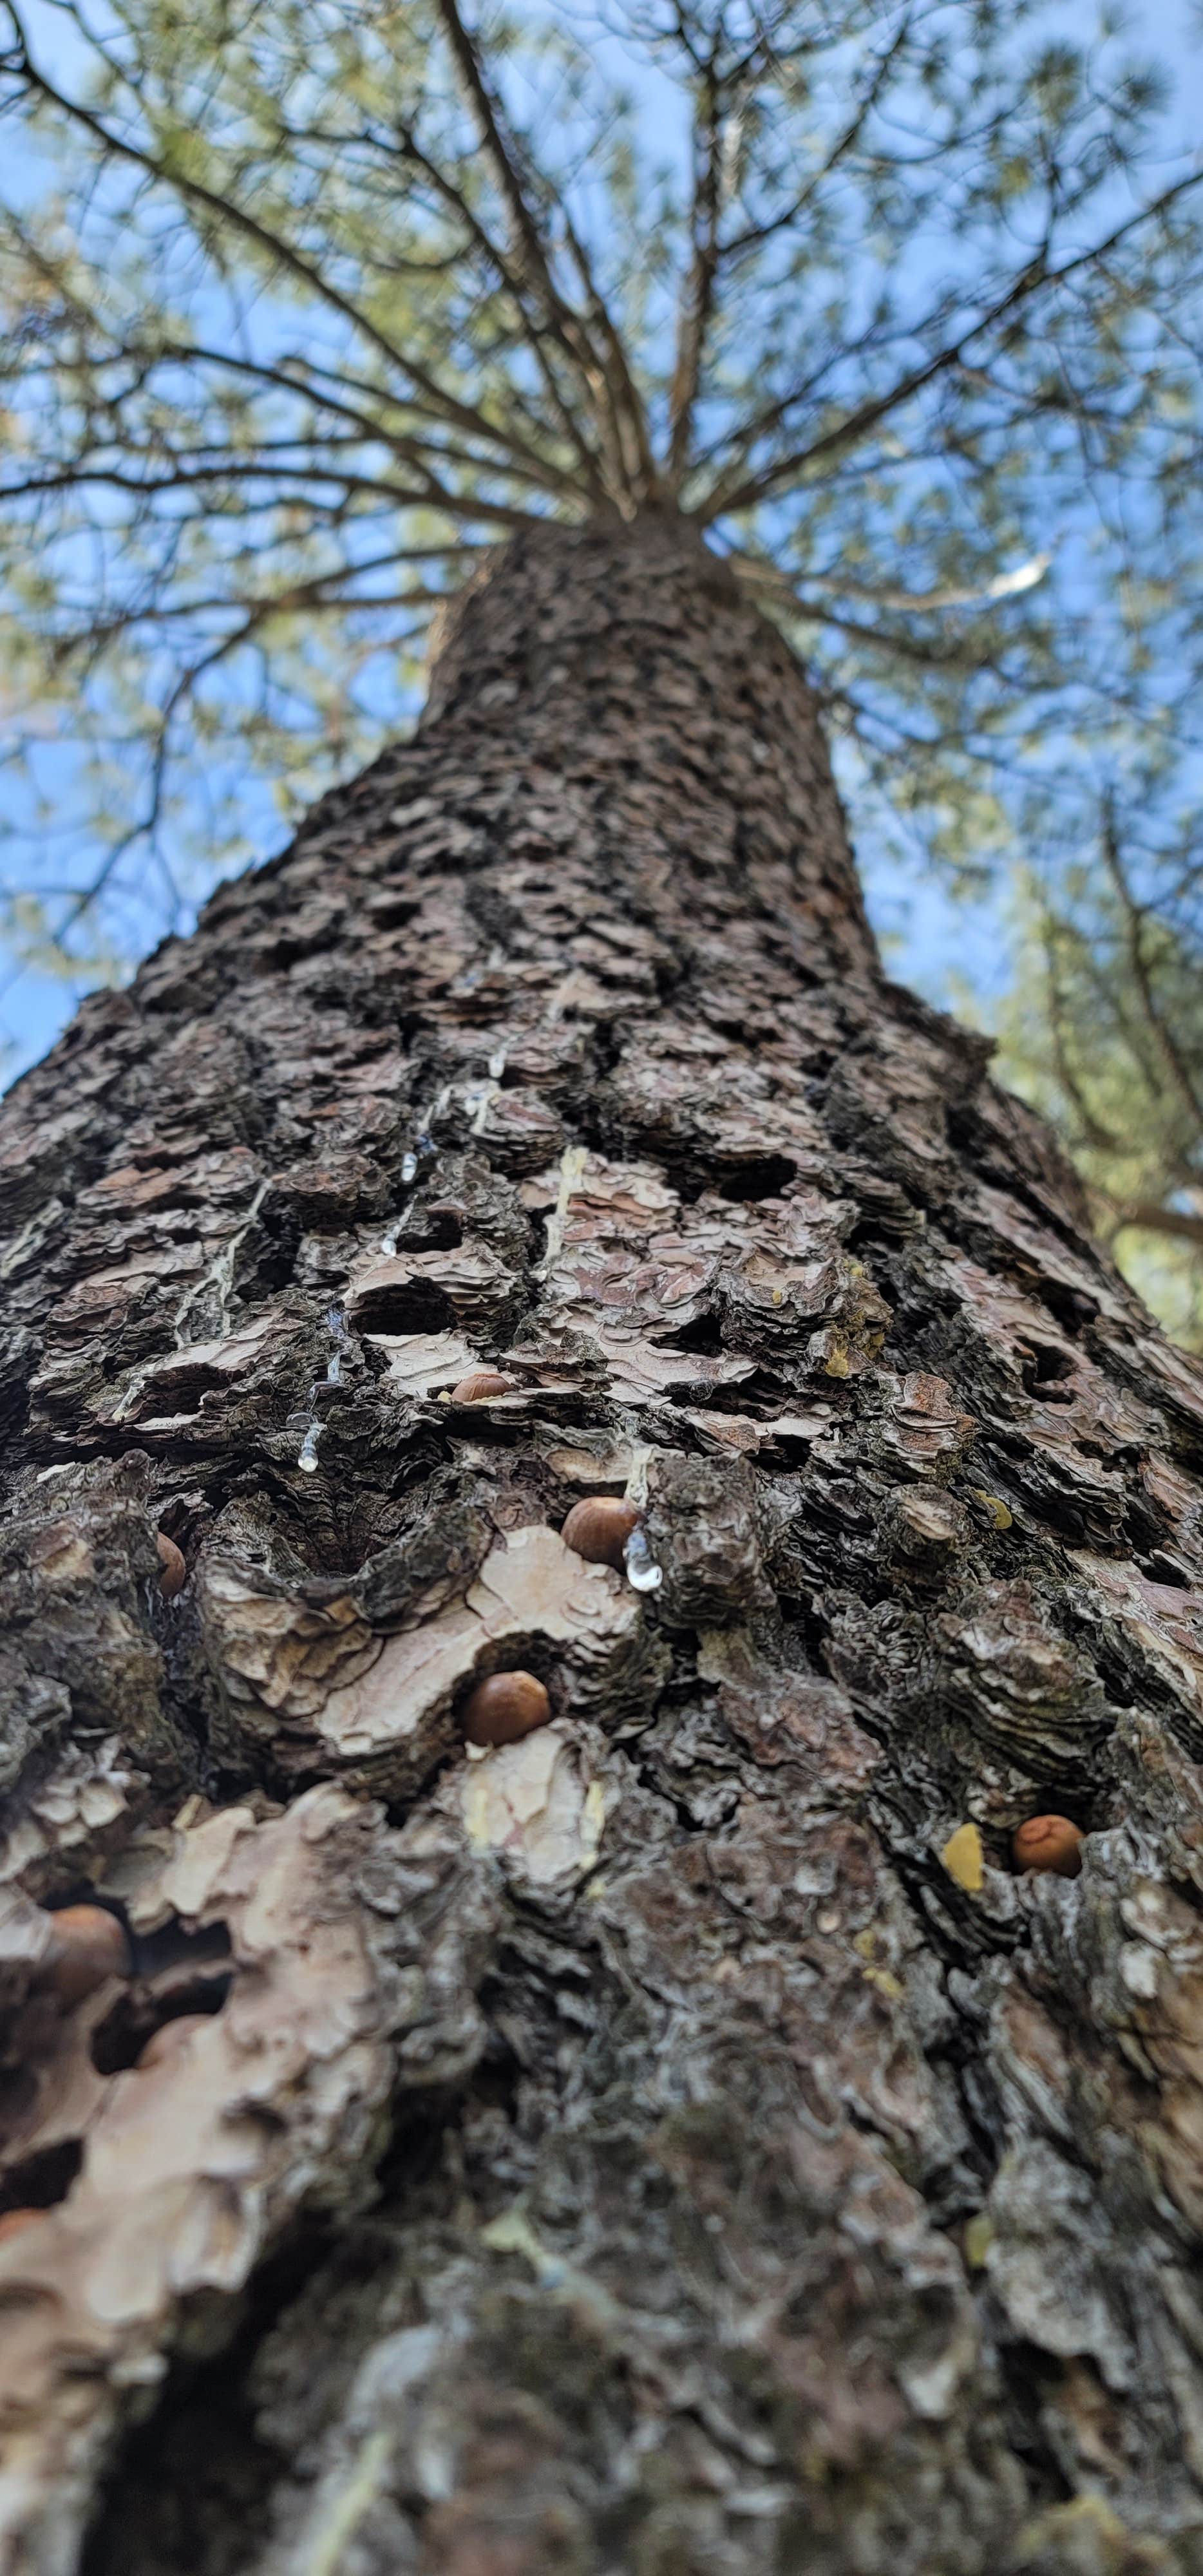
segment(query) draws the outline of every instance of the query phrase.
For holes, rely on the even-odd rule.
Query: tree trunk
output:
[[[3,1133],[6,1317],[4,2116],[2,2566],[27,2576],[790,2576],[1118,2576],[1203,2569],[1203,1385],[1086,1239],[1077,1187],[1046,1130],[984,1078],[985,1047],[884,981],[864,917],[814,703],[794,659],[685,530],[654,520],[523,538],[450,611],[420,734],[319,809],[288,854],[214,898],[192,940],[167,943],[126,993],[98,996],[9,1102]],[[491,1750],[465,1744],[466,1704],[484,1678],[521,1670],[547,1691],[551,1722]],[[574,1504],[627,1498],[640,1512],[624,1572],[558,1535]],[[1083,1832],[1077,1877],[1016,1867],[1014,1829],[1053,1812]]]

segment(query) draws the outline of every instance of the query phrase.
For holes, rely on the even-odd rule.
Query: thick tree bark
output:
[[[682,529],[655,520],[522,540],[451,612],[419,737],[320,808],[288,854],[228,889],[120,995],[98,996],[9,1104],[3,1129],[5,1517],[4,2204],[35,2215],[0,2232],[3,2566],[24,2576],[759,2576],[1203,2570],[1203,1387],[1086,1239],[1076,1186],[1046,1131],[984,1077],[985,1048],[884,981],[865,922],[813,700],[792,657]],[[552,1723],[479,1757],[463,1744],[464,1700],[483,1675],[518,1668],[546,1685]],[[629,1495],[644,1514],[628,1581],[558,1535],[581,1497]],[[88,1975],[52,1910],[99,1899],[129,1927],[128,1972]],[[1052,1810],[1085,1829],[1080,1877],[1018,1872],[1014,1828]],[[510,1384],[473,1402],[451,1391],[484,1364]]]

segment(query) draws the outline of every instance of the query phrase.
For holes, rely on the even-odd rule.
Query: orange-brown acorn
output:
[[[52,1945],[38,1971],[38,1983],[52,1990],[64,2007],[76,2005],[112,1977],[128,1977],[131,1967],[129,1940],[119,1917],[100,1906],[83,1903],[57,1910],[51,1918]]]
[[[466,1739],[476,1746],[496,1746],[516,1741],[549,1721],[551,1714],[550,1698],[543,1683],[527,1671],[498,1672],[479,1683],[468,1698],[463,1713]]]
[[[483,1367],[469,1372],[451,1389],[451,1402],[459,1404],[474,1404],[502,1396],[512,1391],[513,1381],[497,1370]]]
[[[157,1534],[156,1544],[161,1567],[159,1588],[163,1598],[174,1598],[183,1588],[187,1579],[187,1563],[179,1547],[166,1533],[160,1530]]]
[[[590,1498],[578,1502],[570,1511],[563,1525],[561,1534],[566,1544],[588,1562],[608,1565],[620,1571],[623,1567],[623,1547],[640,1520],[639,1510],[628,1502],[611,1498]]]
[[[1019,1826],[1012,1839],[1012,1855],[1020,1870],[1055,1873],[1067,1877],[1077,1877],[1081,1868],[1082,1830],[1067,1817],[1051,1814],[1031,1818]]]
[[[31,2224],[43,2217],[45,2213],[41,2208],[13,2208],[0,2216],[0,2242],[21,2233]]]
[[[193,2033],[210,2025],[214,2016],[202,2014],[185,2014],[168,2021],[154,2032],[142,2050],[136,2062],[140,2070],[159,2064],[176,2053]]]

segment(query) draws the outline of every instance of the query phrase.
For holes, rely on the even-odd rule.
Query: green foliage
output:
[[[1023,860],[1031,936],[1060,963],[1041,991],[1079,994],[1095,1126],[1098,1186],[1124,1205],[1137,1185],[1168,1205],[1203,1127],[1164,1126],[1166,1160],[1127,1172],[1124,1013],[1088,1004],[1091,948],[1124,985],[1114,883],[1082,860],[1104,803],[1123,850],[1160,990],[1183,936],[1156,853],[1195,845],[1199,768],[1191,712],[1200,679],[1199,165],[1168,149],[1165,86],[1111,17],[1079,43],[1036,0],[597,0],[597,7],[496,6],[473,28],[450,0],[0,0],[7,209],[0,218],[7,463],[0,473],[0,577],[11,613],[1,673],[12,940],[92,965],[147,934],[262,834],[273,797],[288,816],[372,752],[410,710],[425,619],[480,552],[532,517],[670,506],[691,513],[798,642],[821,684],[861,833],[895,838],[968,888]],[[1065,1105],[1065,1044],[1030,989],[1012,1016],[1012,1060]]]
[[[1018,898],[1020,973],[999,1018],[1003,1076],[1059,1121],[1090,1189],[1097,1228],[1141,1292],[1179,1340],[1203,1350],[1203,872],[1190,844],[1120,848],[1112,809],[1103,808],[1096,845],[1061,875],[1055,902],[1029,871]]]

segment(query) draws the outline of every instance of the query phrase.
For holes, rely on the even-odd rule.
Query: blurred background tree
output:
[[[1103,799],[1096,840],[1045,878],[1029,866],[1020,873],[1015,908],[1018,972],[997,1016],[1003,1075],[1057,1120],[1089,1185],[1096,1230],[1170,1331],[1188,1346],[1203,1348],[1203,863],[1193,831],[1172,842],[1153,837],[1131,816],[1121,842],[1113,800]]]
[[[30,0],[2,0],[4,462],[0,477],[3,925],[11,957],[2,1009],[55,971],[73,988],[116,973],[414,715],[425,620],[484,550],[532,516],[669,506],[691,513],[794,639],[820,687],[853,824],[887,928],[894,888],[936,882],[965,904],[974,977],[957,999],[1000,1027],[1003,1075],[1054,1112],[1084,1166],[1101,1228],[1172,1331],[1203,1340],[1203,1005],[1200,1001],[1200,176],[1167,74],[1139,57],[1117,16],[972,0],[602,0],[599,7],[491,7],[470,23],[455,0]]]

